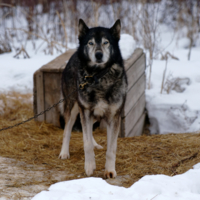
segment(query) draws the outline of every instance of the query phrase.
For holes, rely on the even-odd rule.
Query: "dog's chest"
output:
[[[98,101],[98,102],[93,108],[93,114],[94,116],[98,116],[103,117],[105,114],[107,110],[108,112],[109,107],[107,103],[106,103],[102,100]]]
[[[97,83],[94,82],[85,84],[84,88],[80,90],[79,89],[79,94],[78,96],[79,102],[85,109],[89,109],[93,114],[94,116],[99,117],[103,117],[111,114],[116,112],[121,106],[122,105],[126,90],[125,74],[123,74],[123,72],[122,68],[121,68],[116,65],[114,65],[104,76],[98,79]],[[78,84],[81,84],[86,82],[86,80],[84,80],[85,74],[79,74],[79,79]]]
[[[117,93],[121,93],[124,87],[125,83],[125,81],[122,67],[120,67],[117,65],[113,65],[106,74],[97,79],[98,75],[97,73],[96,78],[93,77],[93,74],[92,76],[93,78],[91,82],[84,78],[86,77],[90,77],[91,75],[84,72],[86,71],[82,70],[82,75],[80,72],[79,76],[78,85],[81,86],[83,85],[84,87],[80,92],[82,97],[88,102],[94,103],[93,102],[97,103],[100,99],[104,99],[105,101],[110,102],[110,99],[114,100],[117,95]]]

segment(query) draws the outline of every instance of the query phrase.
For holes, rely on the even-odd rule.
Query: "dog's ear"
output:
[[[115,23],[110,29],[111,32],[114,37],[119,40],[120,38],[121,24],[120,19],[118,19]]]
[[[78,37],[79,39],[85,35],[89,29],[85,23],[82,19],[79,19],[79,23],[78,27],[79,29],[79,33]]]

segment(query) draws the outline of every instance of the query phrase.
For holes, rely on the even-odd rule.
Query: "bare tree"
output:
[[[142,6],[140,6],[135,13],[137,15],[137,19],[138,19],[140,23],[139,27],[137,24],[137,29],[135,32],[136,37],[147,51],[148,55],[148,63],[149,68],[148,83],[147,88],[150,89],[151,87],[151,76],[153,63],[153,59],[154,59],[157,54],[158,56],[159,49],[158,45],[160,41],[159,22],[158,13],[159,15],[160,4],[156,3],[147,3],[147,0],[143,0],[142,2]]]
[[[183,28],[186,28],[187,32],[185,36],[189,39],[189,44],[188,49],[189,47],[188,57],[188,61],[189,59],[190,61],[192,48],[195,44],[196,39],[199,37],[200,27],[200,20],[199,22],[200,14],[200,1],[198,0],[188,1],[190,0],[187,0],[179,2],[179,9],[177,21],[177,32],[178,30],[179,34],[183,34],[182,33]]]

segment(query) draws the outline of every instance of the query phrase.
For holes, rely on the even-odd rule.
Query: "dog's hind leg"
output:
[[[79,112],[78,104],[76,103],[75,103],[71,111],[72,112],[67,111],[64,113],[65,121],[65,126],[64,130],[63,139],[62,147],[59,157],[61,159],[65,159],[70,158],[69,149],[69,145],[71,134],[72,129],[75,122],[78,114]]]
[[[115,116],[114,115],[113,119],[109,120],[109,122],[107,126],[107,148],[106,157],[105,172],[104,174],[105,178],[115,178],[117,174],[116,175],[115,165],[116,155],[117,143],[117,139],[119,134],[121,121],[121,117],[119,114]]]
[[[99,149],[103,149],[103,147],[101,145],[97,144],[97,143],[92,135],[92,140],[94,147],[94,148]]]
[[[87,175],[88,176],[92,175],[94,170],[96,169],[95,156],[94,151],[93,138],[92,134],[93,120],[89,110],[84,109],[80,108],[80,114],[82,127],[83,133],[84,148],[85,158],[85,171]]]
[[[103,147],[101,145],[97,144],[97,143],[94,138],[92,134],[92,140],[94,147],[94,148],[99,149],[103,149]],[[96,121],[97,120],[93,120],[93,125]]]

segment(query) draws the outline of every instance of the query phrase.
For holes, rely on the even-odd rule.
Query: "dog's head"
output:
[[[119,18],[111,28],[98,27],[92,28],[88,28],[84,21],[80,18],[78,27],[79,29],[79,51],[81,51],[82,56],[89,66],[97,66],[101,67],[105,66],[105,64],[111,60],[114,54],[120,54],[121,57],[121,55],[119,49],[118,42],[120,38],[120,34],[121,26]]]

